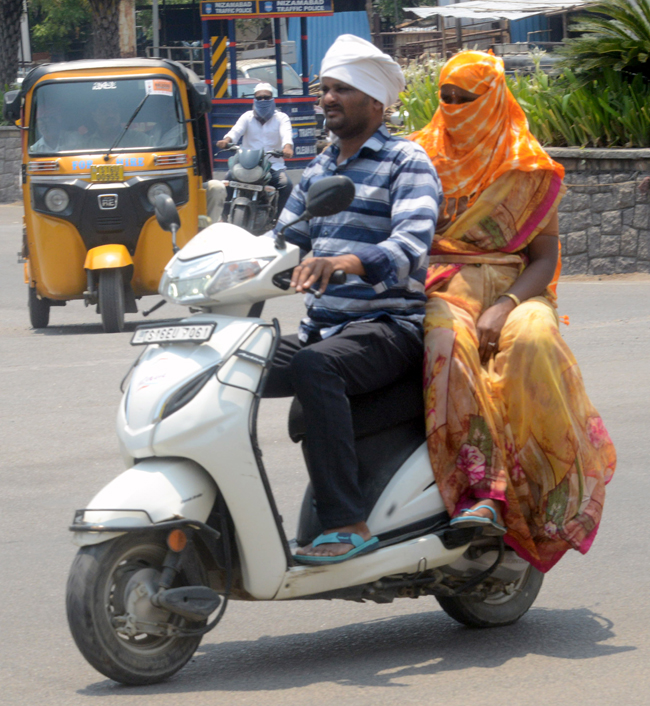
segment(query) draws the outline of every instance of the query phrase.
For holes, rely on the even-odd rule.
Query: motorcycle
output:
[[[275,150],[265,151],[261,149],[242,149],[238,144],[227,148],[235,153],[228,161],[230,178],[223,183],[232,190],[229,205],[228,222],[240,227],[255,235],[260,235],[273,228],[278,216],[278,193],[276,188],[269,184],[271,176],[271,163],[267,156],[283,157],[282,151]]]
[[[386,603],[400,597],[434,596],[449,616],[471,627],[503,626],[515,622],[531,607],[541,587],[543,575],[505,546],[502,538],[484,537],[475,529],[452,528],[433,476],[426,445],[420,376],[405,378],[378,392],[351,398],[358,457],[369,527],[381,542],[377,550],[342,563],[319,566],[301,565],[292,558],[298,546],[305,546],[321,532],[310,485],[304,496],[295,539],[288,540],[264,465],[256,431],[258,412],[267,374],[281,337],[279,323],[246,317],[252,302],[293,293],[289,279],[300,258],[299,248],[286,242],[282,231],[274,238],[253,236],[231,223],[211,225],[186,244],[166,266],[159,291],[169,301],[201,311],[176,322],[138,326],[131,342],[142,349],[132,368],[118,412],[117,430],[126,470],[101,490],[85,509],[76,510],[71,528],[79,551],[72,565],[67,588],[67,614],[72,635],[86,660],[104,675],[127,685],[158,683],[181,669],[197,649],[203,635],[218,625],[230,600],[279,601],[319,598]],[[310,188],[301,220],[331,215],[347,208],[354,197],[354,184],[343,176],[324,178]],[[167,196],[157,196],[157,215],[164,229],[173,227],[175,206]],[[290,437],[298,443],[305,439],[301,411],[295,399],[290,412]],[[334,273],[340,283],[346,276]]]

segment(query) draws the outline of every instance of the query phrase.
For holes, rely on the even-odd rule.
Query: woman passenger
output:
[[[479,527],[485,535],[505,534],[505,542],[540,571],[548,571],[570,547],[586,554],[597,533],[605,497],[605,487],[614,472],[617,455],[600,417],[588,399],[577,363],[559,333],[555,288],[559,276],[558,205],[565,192],[563,167],[548,156],[528,129],[526,117],[506,85],[502,60],[483,52],[465,50],[448,61],[440,75],[440,105],[429,125],[410,137],[426,149],[441,179],[445,196],[431,254],[426,286],[428,297],[425,324],[425,397],[428,447],[435,477],[454,526]]]

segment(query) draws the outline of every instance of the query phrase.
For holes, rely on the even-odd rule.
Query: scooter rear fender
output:
[[[74,531],[73,542],[79,547],[105,542],[121,534],[108,531],[96,532],[83,531],[84,524],[100,525],[107,528],[112,526],[147,527],[157,523],[181,518],[205,522],[214,504],[218,488],[211,476],[198,464],[187,459],[173,458],[150,458],[123,472],[101,490],[92,500],[80,518],[80,510],[75,517],[75,524],[79,525],[80,531]]]

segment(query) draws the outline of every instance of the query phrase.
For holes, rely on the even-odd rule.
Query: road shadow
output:
[[[531,654],[562,659],[581,660],[600,658],[638,649],[633,646],[617,646],[600,644],[615,637],[612,621],[585,608],[564,610],[534,608],[515,625],[491,630],[473,630],[455,623],[440,611],[434,611],[365,622],[312,632],[202,645],[188,665],[170,680],[161,684],[138,688],[121,686],[110,680],[97,681],[76,693],[91,696],[206,692],[249,692],[293,689],[321,683],[334,683],[344,686],[384,688],[408,688],[404,679],[415,676],[435,676],[442,673],[477,668],[491,669]]]

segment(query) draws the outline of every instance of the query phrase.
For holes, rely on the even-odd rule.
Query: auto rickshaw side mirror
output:
[[[155,199],[155,205],[154,209],[156,218],[158,223],[163,230],[174,233],[180,226],[180,219],[178,211],[172,198],[166,194],[158,194]]]
[[[191,96],[192,110],[194,117],[200,117],[211,112],[212,108],[212,100],[209,86],[204,83],[193,83],[190,92]]]
[[[21,118],[21,90],[12,90],[7,92],[4,94],[3,105],[3,116],[6,121],[13,124]]]

